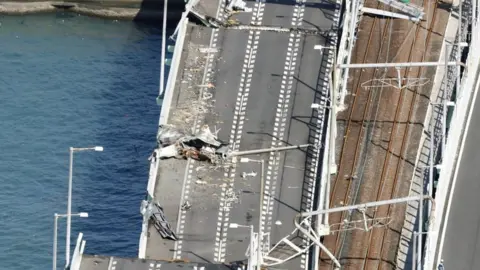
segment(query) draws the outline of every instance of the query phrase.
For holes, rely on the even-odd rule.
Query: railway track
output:
[[[396,93],[388,93],[382,98],[383,90],[362,89],[362,83],[370,79],[377,78],[378,70],[359,70],[358,80],[353,84],[355,91],[351,99],[350,110],[348,114],[346,130],[340,157],[339,169],[331,191],[331,207],[378,200],[384,200],[396,197],[399,187],[409,141],[410,128],[418,99],[419,87],[385,90]],[[329,216],[332,230],[340,230],[333,235],[325,237],[324,242],[342,264],[343,269],[394,269],[393,261],[395,252],[391,252],[392,242],[398,233],[394,229],[400,229],[403,219],[397,220],[390,224],[394,220],[389,218],[396,212],[404,210],[405,206],[384,206],[364,212],[373,227],[367,232],[359,230],[339,231],[347,228],[341,223],[345,220],[362,220],[363,213],[334,213]],[[424,0],[423,5],[427,11],[428,21],[411,26],[416,30],[408,52],[408,57],[402,57],[401,50],[406,44],[404,40],[397,49],[390,52],[390,39],[387,39],[388,29],[393,26],[391,19],[374,18],[363,25],[370,29],[363,56],[355,62],[385,62],[424,61],[427,53],[437,12],[437,3],[430,3]],[[388,144],[382,149],[380,144],[371,149],[363,144],[370,144],[374,132],[381,137],[386,130]],[[393,121],[389,124],[380,124],[381,129],[375,130],[378,111],[383,111],[386,120],[393,113]],[[401,70],[401,77],[416,76],[418,79],[424,70],[419,68]],[[332,269],[333,265],[325,254],[321,254],[320,269]],[[364,164],[374,172],[367,176],[362,171],[361,165],[368,158],[373,159]],[[420,39],[421,33],[425,33],[424,28],[428,29],[425,39]],[[390,101],[386,109],[379,101],[386,102]],[[384,74],[395,78],[397,72]],[[349,223],[351,228],[357,228],[356,223]],[[372,126],[371,113],[375,112]],[[417,50],[423,44],[424,49]],[[367,158],[367,153],[373,154]],[[380,42],[375,45],[374,40]],[[357,40],[357,54],[359,45]],[[373,226],[376,221],[378,226]],[[393,58],[389,56],[394,53]],[[380,28],[377,32],[376,27]]]
[[[412,124],[398,125],[402,120],[401,118],[404,112],[408,112],[407,117],[407,123],[413,122],[415,104],[417,104],[419,93],[418,94],[419,87],[414,87],[410,95],[406,96],[410,89],[404,88],[401,89],[394,118],[395,120],[390,135],[386,161],[382,169],[381,184],[378,188],[377,193],[376,200],[383,200],[395,197],[401,177],[402,168],[405,163],[405,153],[407,148],[411,125]],[[394,269],[395,266],[393,262],[394,258],[388,252],[391,245],[385,236],[389,230],[401,228],[401,222],[394,220],[389,226],[385,226],[374,228],[368,232],[365,239],[369,244],[365,253],[363,269]],[[424,50],[420,59],[415,59],[414,53],[415,47],[419,46],[420,34],[421,25],[417,25],[416,28],[415,38],[410,50],[407,62],[418,61],[425,61],[427,50]],[[430,18],[430,22],[426,22],[428,31],[426,32],[425,48],[430,44],[433,26],[436,19],[437,9],[437,2],[434,2],[433,13]],[[384,217],[391,217],[395,206],[387,205],[378,208],[373,214],[373,218]],[[414,77],[418,78],[422,75],[423,68],[417,68],[415,69],[406,69],[402,77]],[[402,133],[400,145],[395,145],[395,133]],[[391,179],[390,176],[394,179],[391,183],[387,183],[386,179]],[[424,1],[424,6],[429,5],[429,1]],[[391,167],[394,169],[389,171],[387,167]],[[396,154],[398,158],[392,158]],[[370,260],[369,258],[379,258]]]
[[[369,110],[373,91],[363,92],[360,86],[360,82],[366,78],[373,78],[376,72],[371,70],[360,71],[353,96],[348,117],[345,138],[342,147],[338,172],[334,184],[332,185],[330,207],[333,207],[350,204],[351,188],[355,178],[355,168],[359,160],[359,155],[364,132],[364,124]],[[324,242],[333,253],[338,258],[342,233],[338,232],[333,235],[325,237]],[[333,226],[331,230],[342,230],[341,221],[345,219],[346,213],[334,213],[330,214],[329,219],[330,224],[338,224]],[[370,31],[366,47],[373,48],[374,33],[374,29],[379,20],[375,17],[371,23]],[[326,262],[320,266],[321,269],[330,269],[331,263],[325,255],[321,253],[321,259]],[[383,33],[380,37],[376,36],[378,40],[383,40],[387,33],[386,28],[381,31]],[[365,50],[363,57],[359,62],[365,62],[368,56],[369,50]],[[375,63],[380,59],[380,54],[378,54]]]

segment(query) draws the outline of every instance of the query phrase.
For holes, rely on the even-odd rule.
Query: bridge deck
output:
[[[221,28],[215,31],[197,26],[189,26],[188,35],[185,41],[182,64],[179,71],[168,123],[180,129],[190,131],[192,127],[197,129],[206,124],[213,131],[218,130],[218,137],[237,151],[312,143],[315,134],[321,131],[322,127],[316,125],[318,116],[310,107],[311,103],[325,101],[324,75],[326,58],[312,48],[318,44],[326,45],[326,39],[319,35],[299,33],[263,31],[253,31]],[[260,217],[264,233],[269,231],[271,246],[293,231],[293,219],[296,213],[311,206],[313,194],[304,192],[315,180],[308,173],[313,165],[306,154],[313,152],[309,149],[305,151],[294,150],[276,155],[270,153],[247,157],[258,160],[265,159],[265,181],[264,206],[260,214],[260,165],[255,163],[233,163],[226,168],[202,161],[167,159],[161,160],[154,198],[162,205],[167,219],[179,237],[179,241],[164,240],[151,225],[147,244],[147,259],[184,259],[194,262],[227,262],[244,260],[249,238],[249,229],[229,229],[229,224],[254,225],[257,232]],[[274,3],[246,2],[254,10],[249,13],[240,13],[228,18],[244,25],[255,23],[261,25],[287,28],[292,27],[323,30],[332,28],[335,6],[321,1],[310,1],[307,6],[304,1],[282,1]],[[306,263],[299,257],[283,267],[290,269],[298,269]],[[187,200],[191,206],[189,210],[179,211],[179,206]],[[226,17],[221,9],[219,19]],[[252,176],[241,177],[244,172]]]

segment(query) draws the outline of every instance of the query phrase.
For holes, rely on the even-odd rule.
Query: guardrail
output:
[[[176,40],[175,47],[172,58],[171,66],[168,77],[161,109],[159,120],[159,125],[167,123],[170,107],[176,81],[178,70],[183,49],[183,46],[186,32],[188,23],[189,22],[188,18],[184,18],[186,19],[180,22],[179,29]]]
[[[327,98],[333,98],[328,95],[331,84],[331,80],[330,75],[335,56],[335,50],[328,50],[328,53],[324,54],[322,61],[326,61],[325,74],[326,78],[323,79],[322,91],[326,96],[315,97],[314,103],[324,106],[317,109],[316,118],[316,125],[319,129],[314,136],[314,141],[312,162],[314,167],[313,175],[314,179],[321,179],[315,181],[313,186],[314,194],[317,194],[318,198],[313,198],[318,201],[314,210],[313,203],[307,211],[311,211],[328,207],[328,200],[330,171],[328,166],[332,166],[329,157],[330,138],[332,134],[331,123],[336,123],[334,119],[329,118],[336,117],[332,112],[332,110],[327,108]],[[307,259],[312,265],[307,269],[318,269],[318,260],[320,253],[319,247],[315,246],[312,253],[314,257],[308,260],[309,253],[306,254]],[[319,225],[329,221],[322,220],[320,216],[317,219],[315,230],[318,232],[324,229]],[[328,46],[337,46],[337,36],[335,35],[328,38]],[[339,12],[336,11],[334,20],[338,26]],[[304,244],[309,245],[309,240],[306,239]],[[333,102],[329,102],[331,107]],[[334,134],[332,139],[335,140]],[[341,4],[338,0],[337,4]],[[328,115],[328,119],[324,117]],[[318,175],[320,172],[320,178]],[[329,110],[327,114],[327,109]]]
[[[188,18],[187,18],[179,23],[179,31],[178,31],[170,69],[164,94],[159,119],[159,126],[167,123],[174,90],[182,53],[188,22]],[[150,161],[149,177],[147,187],[147,200],[151,202],[154,198],[154,193],[157,177],[159,162],[158,158],[152,157]],[[145,258],[147,242],[148,228],[148,218],[144,216],[142,224],[142,231],[140,235],[138,257],[143,259]],[[158,157],[158,149],[153,150],[156,152]]]
[[[355,43],[357,30],[361,16],[359,9],[363,4],[363,0],[358,1],[346,0],[344,3],[345,8],[343,22],[342,34],[339,43],[336,64],[350,64],[352,53]],[[344,102],[347,91],[348,78],[349,72],[349,68],[340,69],[336,68],[334,77],[336,78],[334,88],[338,91],[337,100],[340,110],[346,109]]]
[[[348,69],[339,70],[335,67],[337,63],[346,64],[350,63],[350,55],[355,42],[356,29],[358,25],[358,12],[351,12],[356,7],[353,1],[348,0],[344,2],[345,8],[342,20],[344,25],[349,25],[343,30],[339,41],[338,34],[329,37],[328,44],[330,48],[334,47],[336,50],[328,50],[326,74],[328,79],[324,81],[324,87],[325,92],[329,92],[330,106],[328,115],[329,120],[323,123],[327,125],[325,129],[325,143],[323,147],[323,155],[321,163],[319,162],[318,166],[322,166],[321,171],[320,182],[318,186],[318,195],[316,209],[325,209],[329,207],[330,195],[330,187],[329,183],[331,176],[331,169],[334,164],[336,159],[335,152],[336,128],[336,110],[332,110],[333,106],[339,106],[341,110],[344,106],[344,93],[346,90],[346,84],[348,76]],[[323,217],[317,217],[315,232],[321,236],[325,230],[324,225],[328,225],[328,214]],[[339,28],[342,5],[342,0],[335,0],[338,7],[335,11],[333,19],[335,28]],[[313,253],[314,258],[310,260],[311,264],[309,269],[318,269],[320,250],[319,246],[315,246]],[[318,146],[316,150],[318,159],[320,157],[320,151],[322,147]],[[326,115],[327,108],[322,108],[322,115]],[[333,78],[329,75],[333,67]],[[318,167],[313,174],[317,175]],[[328,91],[329,88],[333,88],[332,91]]]
[[[83,239],[83,233],[79,233],[74,251],[72,257],[71,263],[69,269],[72,270],[79,270],[81,265],[82,256],[84,251],[86,242]]]
[[[430,102],[425,116],[418,150],[415,161],[415,165],[410,185],[410,196],[420,195],[424,193],[427,188],[429,195],[433,195],[433,183],[431,182],[434,175],[436,162],[443,144],[443,123],[446,118],[444,113],[449,109],[439,105],[448,100],[451,100],[457,76],[456,67],[437,67],[432,84],[430,96]],[[418,254],[416,254],[419,245],[425,242],[411,243],[415,241],[413,232],[417,232],[420,228],[416,228],[418,216],[411,213],[419,213],[420,202],[410,202],[407,206],[405,214],[405,219],[401,234],[399,246],[396,261],[397,269],[401,270],[413,268],[413,265],[417,265],[420,256],[424,250]],[[457,36],[459,20],[457,16],[451,13],[449,17],[442,43],[438,61],[444,62],[446,56],[449,61],[455,61],[457,56],[457,47],[447,45],[454,44]],[[422,211],[422,216],[426,216],[427,221],[431,218],[431,205],[428,205],[426,214]],[[429,167],[432,160],[433,168]],[[411,258],[415,254],[415,258]]]
[[[471,98],[476,96],[480,85],[479,75],[480,75],[479,65],[480,59],[480,54],[476,53],[470,53],[467,59],[466,68],[461,87],[457,92],[458,95],[449,131],[445,154],[444,155],[436,193],[436,206],[434,214],[434,219],[429,230],[427,241],[424,269],[434,269],[440,260],[445,232],[445,222],[447,221],[450,201],[452,197],[456,179],[463,142],[466,136],[466,129],[471,118],[472,108],[475,101]],[[472,25],[472,37],[470,47],[474,49],[480,46],[479,22],[474,15],[475,21]]]

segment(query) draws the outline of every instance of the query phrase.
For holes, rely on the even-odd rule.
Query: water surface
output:
[[[148,157],[153,147],[159,112],[155,99],[158,93],[161,38],[161,29],[130,23],[59,13],[44,15],[31,15],[23,17],[0,17],[0,159],[0,269],[50,269],[52,255],[53,213],[66,213],[68,169],[68,148],[101,145],[106,151],[76,153],[74,159],[73,212],[88,211],[90,218],[73,218],[72,245],[81,230],[85,236],[87,253],[94,253],[123,256],[136,256],[141,223],[139,208],[146,189],[148,169]],[[59,223],[59,268],[63,267],[65,243],[65,219]]]

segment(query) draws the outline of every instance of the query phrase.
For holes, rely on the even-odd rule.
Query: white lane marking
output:
[[[308,191],[313,195],[316,188],[317,167],[317,162],[319,158],[318,152],[321,145],[321,139],[323,135],[323,129],[325,121],[325,110],[316,110],[317,115],[316,116],[317,121],[316,126],[319,127],[316,131],[314,137],[313,151],[313,155],[307,166],[307,170],[309,175],[308,180]],[[323,78],[323,83],[322,90],[324,94],[321,96],[321,100],[317,102],[323,107],[325,107],[327,102],[326,95],[329,91],[329,76]],[[329,50],[323,55],[327,55],[326,63],[326,67],[325,74],[329,74],[330,71],[333,65],[333,60],[335,56],[331,50]],[[301,255],[301,268],[304,269],[307,267],[309,253],[305,253]],[[313,211],[313,197],[308,196],[306,200],[306,211]],[[329,36],[329,46],[336,46],[337,42],[337,35]],[[310,241],[305,237],[302,242],[304,246],[310,245]],[[320,61],[324,61],[323,57]]]
[[[477,96],[479,91],[480,85],[480,81],[477,81],[474,87],[474,93],[472,99],[473,103],[467,117],[467,121],[465,129],[462,136],[460,148],[458,155],[458,159],[456,167],[454,173],[450,191],[448,197],[447,207],[443,218],[446,218],[444,223],[444,227],[441,232],[440,239],[440,244],[438,250],[438,254],[439,254],[437,262],[432,262],[436,265],[440,263],[445,237],[446,232],[448,227],[449,215],[453,196],[455,189],[459,171],[463,155],[464,148],[466,143],[469,130],[474,109],[477,104]]]
[[[282,75],[280,91],[274,124],[273,137],[271,147],[273,148],[281,146],[285,137],[285,133],[287,118],[289,111],[289,107],[294,78],[293,77],[296,67],[301,36],[299,33],[290,33],[285,62],[283,75]],[[280,153],[270,153],[266,172],[265,187],[265,192],[263,195],[263,202],[261,214],[261,225],[265,234],[269,233],[271,229],[274,207],[271,198],[275,196],[276,187],[280,162]],[[305,0],[297,0],[294,7],[291,27],[297,27],[301,26],[304,14],[305,4]],[[301,268],[305,268],[306,262],[306,256],[302,253]],[[310,199],[308,203],[312,204]]]
[[[161,268],[161,264],[159,263],[149,263],[149,265],[148,270],[160,270]]]
[[[234,113],[229,141],[232,150],[235,151],[239,149],[245,120],[246,109],[253,73],[260,35],[261,31],[249,31],[249,35],[247,41],[244,63],[242,69],[241,77]],[[236,170],[236,164],[234,161],[230,170],[225,172],[224,177],[230,181],[226,184],[222,185],[220,199],[215,241],[215,255],[214,260],[217,262],[224,262],[226,254],[226,243],[229,224],[229,216],[231,203],[226,200],[226,193],[233,191],[234,185],[234,181]],[[252,16],[251,23],[256,25],[260,25],[263,18],[265,3],[261,1],[257,1],[254,6],[254,11]]]
[[[115,258],[114,257],[110,257],[109,261],[108,270],[115,270],[116,268],[117,262]]]
[[[308,169],[310,170],[309,174],[311,183],[310,182],[313,191],[316,187],[317,165],[317,161],[319,157],[319,149],[321,146],[321,141],[322,136],[325,117],[325,110],[316,110],[317,114],[317,127],[321,127],[318,131],[314,136],[313,156],[309,165]],[[329,74],[336,56],[331,50],[328,50],[328,54],[327,63],[325,74]],[[329,78],[325,77],[323,81],[323,94],[319,103],[322,105],[326,103],[325,95],[329,90]],[[301,255],[301,263],[300,268],[305,269],[306,268],[309,260],[309,253],[305,253]],[[336,7],[334,15],[334,26],[338,26],[340,17],[340,10]],[[338,38],[336,34],[328,36],[330,46],[336,46]],[[308,211],[313,211],[313,205],[311,202],[311,198],[308,198]],[[303,242],[304,247],[310,245],[310,241],[304,237]],[[312,255],[318,258],[319,254],[319,250],[317,249],[316,253]],[[311,265],[310,268],[318,268],[318,261],[315,265]],[[337,0],[337,6],[340,6],[341,2]]]
[[[274,124],[273,136],[271,147],[278,147],[282,145],[281,141],[285,136],[286,121],[288,116],[290,99],[293,86],[293,76],[295,71],[301,35],[300,33],[290,33],[289,38],[286,57],[279,96]],[[264,226],[263,231],[267,234],[270,230],[272,217],[273,207],[270,203],[269,197],[274,196],[276,187],[276,180],[278,173],[280,154],[271,152],[269,156],[268,166],[266,171],[265,190],[262,209],[262,226]],[[299,27],[303,18],[304,4],[306,0],[297,0],[294,8],[292,21],[291,23],[292,27]]]
[[[181,208],[182,204],[187,201],[190,195],[191,190],[191,186],[192,172],[194,168],[195,164],[194,160],[188,159],[185,171],[185,175],[182,192],[182,196],[179,205],[179,213],[176,230],[179,240],[175,241],[173,259],[181,259],[182,250],[183,244],[183,234],[185,229],[186,217],[186,211]],[[202,83],[204,85],[211,80],[211,78],[213,71],[213,64],[215,57],[211,57],[211,55],[214,51],[213,49],[217,47],[218,37],[218,29],[213,29],[208,51],[207,56],[207,63],[205,67],[204,76]],[[217,18],[223,19],[227,16],[224,12],[225,8],[225,0],[220,0],[220,4],[217,13]],[[196,115],[194,130],[199,130],[202,122],[202,119],[200,115]],[[202,98],[202,95],[199,96]]]

